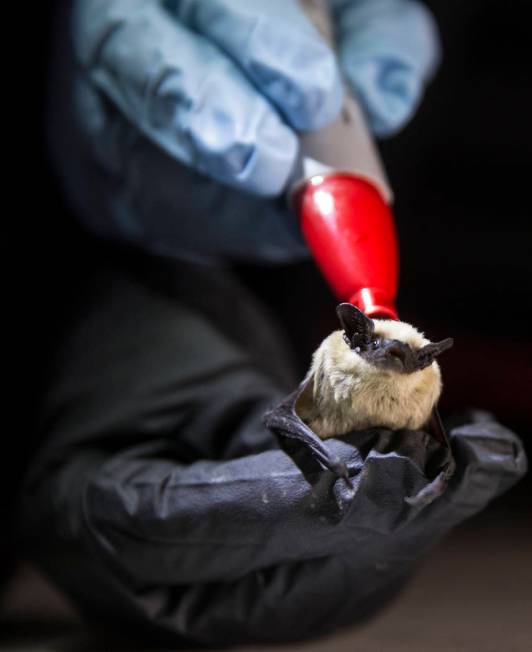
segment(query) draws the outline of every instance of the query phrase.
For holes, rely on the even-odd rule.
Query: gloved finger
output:
[[[308,258],[308,251],[297,223],[297,216],[290,210],[284,197],[267,199],[218,184],[170,157],[141,133],[83,76],[78,76],[75,87],[76,125],[68,124],[66,116],[54,128],[53,146],[60,164],[58,168],[71,200],[76,206],[75,213],[90,231],[103,238],[134,245],[158,254],[192,260],[287,262]],[[72,159],[71,152],[75,142],[76,158],[66,165],[60,163]]]
[[[367,114],[371,127],[377,135],[386,136],[399,130],[413,115],[421,99],[425,85],[437,66],[440,55],[438,35],[434,20],[428,10],[416,0],[333,0],[341,65],[348,81],[357,95]]]
[[[211,0],[207,2],[198,2],[194,0],[167,0],[165,4],[177,18],[191,28],[203,34],[215,43],[239,65],[262,93],[276,105],[290,124],[297,130],[310,130],[317,129],[332,121],[340,110],[342,99],[342,86],[335,56],[304,14],[296,0]]]
[[[521,439],[515,433],[496,421],[490,413],[480,410],[467,410],[463,415],[460,423],[451,429],[449,433],[457,466],[457,471],[451,481],[448,491],[442,496],[441,503],[437,504],[434,517],[441,517],[442,513],[452,514],[455,524],[486,507],[489,502],[506,491],[526,474],[528,465],[526,453]]]
[[[91,81],[113,101],[133,124],[174,158],[219,181],[265,196],[275,195],[281,192],[291,173],[297,154],[298,144],[296,136],[284,123],[273,107],[253,86],[237,66],[216,46],[172,19],[158,2],[141,0],[78,0],[75,7],[73,28],[76,53]]]
[[[523,443],[517,435],[494,420],[491,414],[479,411],[471,410],[463,414],[463,423],[448,430],[456,465],[456,469],[445,492],[426,508],[413,511],[403,527],[396,530],[390,540],[387,548],[377,551],[379,565],[390,567],[400,559],[402,564],[408,564],[421,556],[454,527],[483,510],[492,501],[508,490],[526,474],[528,463]]]

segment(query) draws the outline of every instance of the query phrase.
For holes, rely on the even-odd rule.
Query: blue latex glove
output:
[[[79,0],[74,18],[74,33],[76,52],[93,85],[108,96],[133,124],[176,159],[220,181],[266,196],[276,195],[282,190],[293,167],[297,154],[297,137],[294,130],[317,129],[333,119],[341,106],[341,82],[333,55],[316,33],[296,2],[283,0],[226,0],[157,2],[153,0]]]
[[[336,13],[337,37],[339,49],[339,56],[345,77],[364,108],[373,131],[380,136],[390,135],[402,128],[414,113],[421,99],[425,85],[437,66],[440,55],[436,29],[432,17],[423,6],[410,0],[333,0],[332,4]]]
[[[64,109],[54,108],[55,128],[52,133],[60,171],[77,211],[92,229],[105,236],[137,243],[156,251],[176,255],[281,260],[297,258],[307,253],[295,220],[279,197],[298,165],[298,132],[318,129],[334,119],[342,103],[342,76],[335,57],[294,0],[76,0],[71,21],[74,52],[79,68],[73,83],[76,122],[69,131]],[[437,58],[435,31],[428,13],[412,0],[335,0],[332,4],[344,76],[360,97],[377,134],[391,133],[403,124],[413,112]]]

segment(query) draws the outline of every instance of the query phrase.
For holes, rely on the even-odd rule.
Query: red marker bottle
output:
[[[299,213],[301,229],[318,266],[340,300],[352,303],[369,316],[393,319],[398,319],[394,303],[396,297],[398,277],[398,248],[394,221],[389,204],[391,196],[373,148],[362,147],[361,134],[368,136],[364,125],[357,121],[356,139],[353,129],[354,125],[351,120],[347,125],[349,133],[347,141],[353,149],[349,153],[352,160],[350,165],[337,164],[335,169],[322,162],[326,155],[341,162],[339,147],[334,146],[338,124],[320,132],[320,146],[325,144],[321,140],[329,133],[328,143],[319,163],[315,158],[308,156],[307,167],[312,172],[294,188],[293,202]],[[309,141],[314,140],[312,136],[305,136],[305,153],[316,154],[315,146],[311,151]]]
[[[303,178],[295,184],[292,194],[292,202],[300,217],[300,225],[309,247],[320,269],[340,300],[352,303],[369,316],[393,319],[398,319],[394,303],[396,297],[398,277],[398,248],[394,221],[390,207],[392,195],[385,173],[364,116],[355,99],[348,92],[340,115],[335,122],[318,132],[306,134],[302,137],[302,157]],[[330,41],[330,25],[325,4],[319,0],[300,0],[308,15],[325,38]]]

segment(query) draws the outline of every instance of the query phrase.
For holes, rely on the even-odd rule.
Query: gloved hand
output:
[[[40,415],[41,443],[27,479],[22,518],[30,551],[48,572],[90,614],[96,614],[131,633],[134,624],[173,635],[166,649],[174,649],[178,637],[209,646],[309,638],[364,618],[383,605],[411,573],[418,558],[441,536],[511,486],[526,470],[526,459],[520,439],[484,414],[472,414],[450,432],[457,469],[444,493],[430,504],[411,499],[426,492],[448,453],[426,433],[375,428],[322,442],[329,458],[345,464],[353,489],[320,464],[320,458],[298,440],[285,438],[291,427],[287,420],[278,437],[263,425],[263,413],[296,386],[283,371],[289,359],[269,325],[268,314],[223,270],[177,263],[164,270],[153,257],[140,270],[121,261],[101,270],[99,250],[94,251],[78,309],[69,301],[57,335],[59,349],[49,362]]]
[[[322,128],[336,117],[342,102],[342,75],[358,94],[376,133],[384,136],[400,128],[412,114],[439,56],[433,23],[425,9],[413,0],[336,0],[330,4],[336,24],[341,72],[335,57],[308,20],[296,0],[98,0],[76,0],[71,23],[75,57],[80,67],[74,90],[77,120],[74,130],[83,133],[85,161],[65,123],[65,112],[54,111],[58,129],[54,140],[64,140],[58,162],[77,207],[93,230],[171,253],[196,249],[199,253],[272,259],[302,255],[305,249],[296,225],[288,216],[283,201],[272,201],[285,189],[298,164],[298,133]],[[205,181],[213,179],[237,189],[236,194]],[[182,226],[190,218],[194,226]]]

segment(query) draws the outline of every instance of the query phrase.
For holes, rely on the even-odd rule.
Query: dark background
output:
[[[443,41],[444,62],[415,120],[400,134],[382,144],[382,154],[397,197],[395,208],[401,251],[401,279],[398,305],[403,318],[416,324],[433,339],[453,335],[456,347],[442,359],[446,386],[441,408],[443,414],[473,404],[493,411],[501,422],[515,430],[528,442],[532,441],[532,347],[528,314],[532,292],[532,267],[530,187],[532,92],[528,0],[436,0],[427,2],[436,15]],[[2,564],[10,568],[9,516],[18,484],[35,442],[35,409],[38,401],[40,377],[51,342],[60,333],[63,315],[95,256],[108,255],[108,249],[91,241],[76,225],[65,206],[46,154],[43,131],[52,3],[19,4],[20,15],[15,18],[17,41],[13,59],[5,62],[16,74],[6,102],[15,110],[9,123],[17,140],[6,198],[5,220],[15,222],[15,234],[7,239],[8,285],[13,290],[16,339],[10,349],[15,358],[15,372],[9,377],[13,396],[6,406],[12,425],[4,430],[1,474]],[[306,368],[312,350],[335,325],[332,307],[336,304],[311,263],[267,270],[241,269],[244,279],[273,304],[284,322],[290,325],[301,372]],[[531,507],[531,481],[526,478],[492,509],[521,511]],[[302,314],[313,315],[301,330]]]

